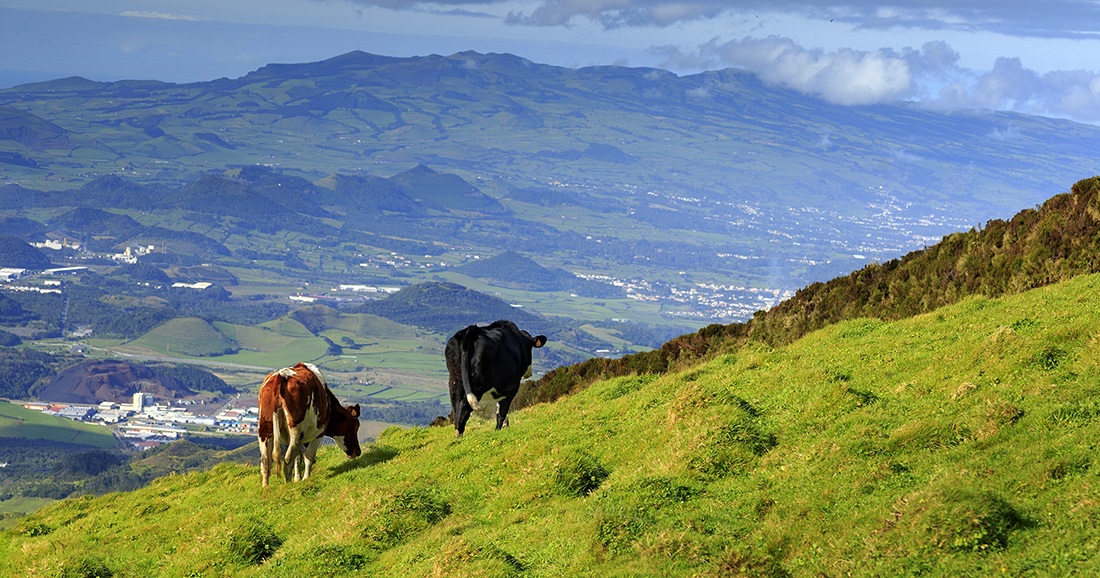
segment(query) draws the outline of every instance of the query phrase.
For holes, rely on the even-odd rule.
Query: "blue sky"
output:
[[[268,63],[313,62],[354,50],[394,56],[448,54],[468,50],[512,53],[536,62],[571,67],[607,64],[658,67],[683,75],[710,69],[734,67],[752,70],[768,83],[805,92],[831,102],[852,105],[909,101],[936,108],[974,107],[1016,111],[1100,123],[1100,2],[1081,0],[989,0],[865,2],[861,0],[743,1],[695,0],[443,0],[436,2],[399,0],[0,0],[0,87],[76,75],[96,80],[145,79],[186,82],[239,77]]]

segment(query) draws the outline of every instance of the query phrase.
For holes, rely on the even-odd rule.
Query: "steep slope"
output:
[[[675,576],[958,575],[1092,574],[1100,570],[1094,447],[1100,428],[1096,402],[1100,355],[1092,343],[1100,331],[1100,274],[1001,299],[973,297],[929,314],[893,322],[865,319],[841,322],[782,347],[750,346],[680,373],[626,377],[600,382],[577,395],[516,413],[511,427],[497,433],[480,420],[457,442],[448,428],[389,430],[357,460],[347,461],[329,446],[312,481],[260,490],[257,468],[224,463],[208,472],[163,478],[135,492],[65,502],[40,511],[0,537],[0,571],[13,575],[77,572],[91,568],[123,576],[223,573],[239,576],[364,574],[389,576],[464,575]]]
[[[811,284],[771,310],[758,312],[748,323],[713,325],[672,340],[656,350],[614,359],[597,359],[552,371],[519,395],[514,404],[520,407],[557,398],[594,380],[636,373],[663,372],[726,352],[749,340],[774,344],[788,343],[816,329],[844,320],[865,317],[898,319],[927,312],[970,296],[997,297],[1051,284],[1082,274],[1100,272],[1100,176],[1075,182],[1070,192],[1053,197],[1036,210],[1024,210],[1008,221],[991,220],[983,229],[949,235],[933,246],[881,264],[875,264],[827,282]]]

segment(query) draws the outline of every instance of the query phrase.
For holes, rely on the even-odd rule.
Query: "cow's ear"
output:
[[[354,418],[359,418],[360,416],[360,406],[359,404],[355,404],[355,405],[350,408],[349,408],[351,416]]]
[[[543,335],[539,335],[535,337],[535,347],[542,347],[547,341],[547,337]]]

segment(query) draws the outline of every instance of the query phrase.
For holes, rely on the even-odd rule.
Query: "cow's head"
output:
[[[548,338],[544,335],[538,335],[534,337],[531,336],[530,333],[525,330],[521,330],[522,335],[527,338],[531,347],[537,348],[541,348],[547,342]]]
[[[355,405],[337,409],[334,413],[332,422],[329,427],[329,434],[340,448],[344,451],[349,459],[361,456],[361,450],[358,437],[360,409],[359,403]]]

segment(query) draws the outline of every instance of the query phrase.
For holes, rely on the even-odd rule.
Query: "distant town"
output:
[[[111,427],[118,438],[125,443],[139,449],[146,449],[179,439],[188,434],[255,435],[258,421],[258,407],[236,407],[232,401],[212,413],[194,413],[188,406],[205,406],[205,402],[188,400],[171,403],[160,403],[148,394],[139,392],[134,394],[131,403],[123,404],[105,401],[97,405],[22,401],[24,408],[68,419]]]

